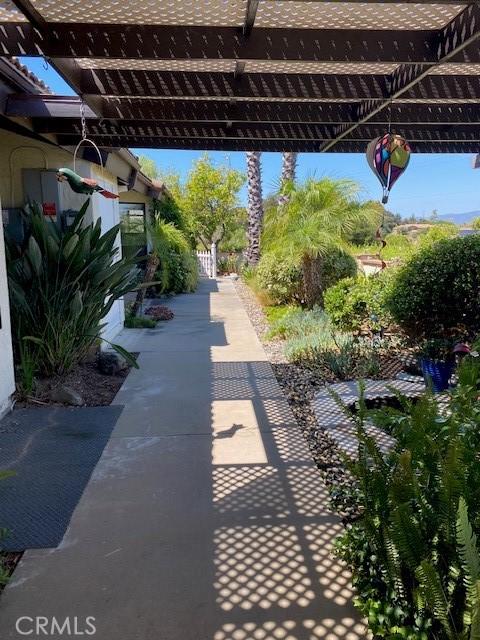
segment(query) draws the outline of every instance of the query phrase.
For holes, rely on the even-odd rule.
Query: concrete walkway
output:
[[[337,640],[358,640],[366,635],[352,607],[348,573],[330,553],[333,538],[342,530],[339,521],[328,509],[327,493],[231,281],[203,281],[197,294],[175,298],[170,305],[177,317],[155,330],[125,330],[122,343],[140,354],[140,370],[132,371],[115,402],[126,406],[76,511],[62,543],[57,549],[27,552],[0,601],[0,631],[2,638],[25,638],[14,629],[17,618],[42,616],[62,623],[68,616],[72,632],[76,616],[78,631],[90,630],[85,618],[93,616],[97,640]],[[20,629],[26,632],[33,627],[29,619],[22,619]],[[41,629],[28,638],[46,638]],[[53,633],[48,637],[61,638],[68,634]]]

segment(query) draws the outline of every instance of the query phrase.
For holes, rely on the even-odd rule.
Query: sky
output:
[[[470,154],[412,154],[408,168],[393,187],[387,207],[393,212],[405,216],[428,216],[435,210],[440,214],[454,214],[480,210],[480,169],[474,170],[472,166],[474,156]],[[381,199],[381,186],[369,167],[364,154],[306,153],[298,155],[297,179],[302,180],[308,177],[351,178],[361,185],[364,199]],[[134,153],[147,155],[155,160],[161,174],[178,173],[183,180],[190,170],[194,161],[202,155],[202,151],[189,151],[133,148]],[[71,95],[75,92],[64,81],[42,58],[31,58],[23,57],[22,61],[56,93],[62,95]],[[281,153],[262,153],[262,184],[264,197],[275,191],[278,186],[281,164]],[[208,152],[215,163],[228,165],[243,172],[246,171],[245,152]],[[242,204],[246,204],[247,194],[245,186],[240,195]]]

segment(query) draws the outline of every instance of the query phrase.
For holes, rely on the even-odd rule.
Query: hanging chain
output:
[[[86,125],[85,110],[85,104],[83,100],[82,98],[80,106],[81,128],[82,134],[81,132],[82,138],[84,141],[87,137]]]
[[[391,97],[388,106],[388,133],[391,134],[391,129],[392,111],[392,104],[393,100]]]
[[[387,131],[388,137],[388,143],[390,147],[392,137],[391,127],[392,117],[392,106],[393,100],[391,97],[388,104],[388,127]],[[389,193],[389,189],[387,186],[383,186],[383,191],[382,204],[386,204],[388,201]],[[389,174],[391,170],[391,167],[389,167]]]

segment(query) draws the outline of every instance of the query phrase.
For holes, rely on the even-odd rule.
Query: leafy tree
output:
[[[480,217],[475,217],[477,218],[474,218],[471,224],[471,227],[477,230],[480,230]]]
[[[204,154],[194,165],[188,176],[183,192],[181,205],[192,233],[198,241],[208,250],[214,241],[220,242],[230,228],[235,226],[238,204],[238,192],[246,180],[240,172],[225,166],[215,167],[208,156]]]
[[[320,180],[309,179],[303,185],[296,187],[292,185],[289,202],[268,215],[265,220],[265,232],[263,237],[266,249],[286,255],[299,258],[302,264],[306,303],[309,307],[322,302],[324,285],[322,275],[323,261],[330,249],[346,244],[346,237],[360,224],[378,222],[379,216],[378,206],[369,202],[361,204],[358,200],[359,187],[353,181],[324,178]]]
[[[242,207],[237,207],[234,214],[234,224],[228,228],[223,238],[219,244],[219,250],[225,252],[241,252],[247,247],[247,236],[248,216],[246,208]]]
[[[168,190],[164,190],[158,199],[153,199],[151,214],[153,223],[156,219],[160,219],[168,223],[171,223],[181,230],[186,230],[186,224],[181,207],[178,201]]]
[[[141,154],[138,158],[138,163],[139,161],[141,171],[148,177],[152,180],[158,178],[159,172],[156,163],[153,159],[149,157]]]
[[[458,235],[458,230],[455,224],[446,222],[448,223],[438,223],[431,227],[425,232],[420,234],[418,238],[418,244],[419,248],[427,247],[441,240],[454,237]]]
[[[347,240],[352,244],[357,246],[373,244],[376,238],[375,236],[379,223],[376,219],[370,222],[365,221],[363,224],[357,226],[349,233],[347,233]],[[397,225],[402,224],[403,220],[399,214],[395,214],[385,209],[382,204],[371,201],[370,205],[378,207],[380,219],[382,236],[389,234]]]

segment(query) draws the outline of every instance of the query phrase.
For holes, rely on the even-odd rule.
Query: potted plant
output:
[[[455,357],[452,340],[444,338],[433,338],[425,340],[419,354],[420,365],[426,384],[436,393],[444,391],[448,388],[450,378],[452,375],[455,365]]]

